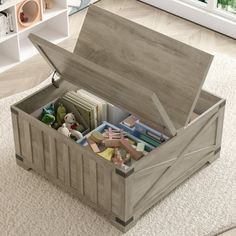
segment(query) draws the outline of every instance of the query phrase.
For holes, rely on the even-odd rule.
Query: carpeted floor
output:
[[[193,236],[214,235],[236,225],[236,60],[221,56],[216,56],[209,76],[204,84],[204,88],[218,95],[227,99],[221,158],[195,175],[179,187],[147,213],[126,235]],[[101,236],[122,234],[112,226],[102,217],[76,199],[65,193],[32,171],[28,172],[16,166],[14,152],[10,113],[9,106],[50,81],[46,81],[35,89],[0,100],[0,196],[0,235],[22,235],[27,236],[48,235],[52,236],[71,235],[94,235]]]

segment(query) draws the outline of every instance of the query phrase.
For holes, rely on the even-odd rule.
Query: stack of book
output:
[[[7,11],[1,11],[0,14],[0,37],[4,36],[10,33],[10,32],[14,32],[13,18],[12,13],[11,13]]]
[[[77,108],[77,110],[83,118],[91,131],[93,129],[95,128],[102,123],[103,120],[106,120],[107,116],[107,103],[101,99],[91,94],[84,90],[80,90],[77,92],[71,91],[66,93],[63,97],[63,99],[72,104]]]

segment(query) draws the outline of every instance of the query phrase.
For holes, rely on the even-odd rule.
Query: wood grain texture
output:
[[[84,166],[83,164],[84,178],[84,190],[85,196],[87,196],[89,200],[97,204],[97,198],[98,200],[97,191],[97,163],[91,158],[89,158],[89,153],[87,153],[83,160]]]
[[[18,115],[14,113],[11,113],[12,120],[13,132],[14,138],[15,150],[16,154],[21,155],[21,150],[20,139],[19,128],[18,119]]]
[[[103,0],[95,4],[101,7],[128,19],[152,29],[163,34],[171,37],[192,46],[212,54],[223,54],[236,59],[236,40],[230,38],[181,18],[164,11],[142,3],[136,0]],[[47,63],[42,59],[41,55],[37,55],[5,72],[0,75],[0,87],[2,88],[0,92],[0,97],[4,97],[30,88],[35,86],[50,76],[51,70]],[[73,51],[77,39],[87,11],[86,9],[69,17],[70,33],[70,37],[59,44],[64,48],[68,50]],[[34,73],[37,69],[37,74]],[[13,83],[16,86],[12,86]]]
[[[154,92],[148,88],[145,87],[115,73],[99,65],[77,55],[71,53],[35,35],[31,34],[29,37],[32,42],[36,45],[42,55],[46,58],[50,65],[57,69],[62,78],[99,96],[110,103],[128,111],[139,117],[141,117],[149,124],[154,127],[161,124],[166,127],[168,134],[172,136],[176,134],[176,131],[168,116],[160,102],[157,103],[158,99]],[[154,96],[155,100],[152,100]]]
[[[40,171],[44,171],[45,169],[44,155],[43,138],[42,131],[38,128],[34,126],[31,125],[31,133],[32,151],[32,155],[33,163]],[[25,138],[25,145],[29,145],[28,144]]]
[[[217,102],[199,116],[186,127],[178,131],[177,135],[156,149],[151,152],[145,157],[133,164],[134,171],[127,177],[121,175],[116,171],[116,167],[110,162],[92,153],[90,149],[82,147],[41,122],[18,108],[22,105],[18,104],[15,109],[23,119],[19,119],[20,134],[21,141],[25,146],[26,138],[26,130],[23,121],[28,121],[32,132],[30,136],[32,140],[33,154],[34,163],[27,162],[23,163],[16,162],[21,166],[25,168],[32,168],[39,173],[46,176],[54,183],[59,184],[64,189],[77,194],[80,198],[85,199],[87,203],[110,217],[111,222],[122,231],[126,231],[135,224],[141,215],[158,201],[165,196],[187,178],[207,163],[216,159],[215,151],[220,144],[221,140],[218,136],[222,135],[222,131],[224,107],[224,99]],[[43,169],[40,164],[42,160],[43,155],[45,159],[53,157],[50,162],[45,160],[45,165],[49,164],[50,166]],[[36,146],[41,140],[42,144],[38,145],[42,149],[46,147],[47,151],[40,152]],[[41,91],[33,95],[34,100],[41,96]],[[126,227],[118,222],[129,222],[130,218],[132,220]],[[30,101],[29,97],[22,102],[25,104]],[[201,106],[208,107],[208,101]],[[42,137],[36,135],[36,133],[41,133]],[[48,170],[52,168],[52,172],[48,173]],[[50,142],[46,145],[45,146],[45,142]],[[48,151],[49,155],[45,155]],[[26,148],[24,152],[26,155]]]
[[[142,26],[96,6],[92,5],[89,8],[81,31],[74,52],[75,53],[120,75],[154,92],[167,112],[176,129],[183,127],[187,122],[194,108],[202,86],[213,58],[213,56],[204,52],[189,46],[171,38]]]
[[[110,162],[92,153],[90,149],[81,146],[57,132],[33,117],[31,113],[65,92],[69,89],[76,89],[77,87],[66,81],[60,81],[60,88],[56,89],[51,85],[18,103],[15,108],[19,114],[18,123],[19,147],[23,145],[22,152],[23,159],[27,160],[30,150],[24,147],[28,142],[32,142],[32,155],[33,163],[27,162],[21,163],[17,160],[18,164],[25,168],[31,168],[62,188],[73,193],[81,199],[85,201],[90,205],[106,214],[113,224],[121,230],[126,231],[135,224],[142,214],[182,182],[207,163],[216,159],[215,151],[221,143],[224,109],[222,105],[225,101],[206,92],[201,92],[196,108],[200,112],[199,116],[186,126],[178,130],[176,135],[141,159],[130,166],[133,171],[128,177]],[[130,81],[124,76],[112,72],[77,55],[73,55],[55,46],[49,45],[43,41],[43,45],[52,62],[56,62],[60,72],[69,77],[72,83],[78,80],[81,85],[85,88],[89,87],[92,92],[101,94],[103,98],[114,99],[114,104],[131,111],[144,106],[144,111],[140,112],[140,116],[150,119],[153,123],[164,118],[164,124],[175,130],[175,124],[172,128],[172,119],[168,120],[169,114],[162,111],[163,105],[158,94],[157,99],[153,99],[155,93],[149,88],[136,81]],[[128,96],[126,89],[128,85],[136,88],[130,92],[134,96],[134,91],[144,100],[149,103],[142,101],[140,107],[134,107],[134,100],[129,101],[129,105],[123,104],[129,97],[122,98],[117,95]],[[112,93],[102,93],[102,85],[100,81],[107,82],[106,89],[110,88],[112,83],[118,87]],[[151,104],[152,108],[156,108],[155,113],[148,114],[144,104]],[[119,88],[125,89],[125,94],[119,93]],[[129,219],[133,220],[128,225],[124,226]],[[106,78],[112,79],[110,86]],[[127,26],[123,28],[116,27],[122,32]],[[98,80],[90,79],[90,77],[100,78]],[[28,126],[24,125],[24,121],[28,121]],[[65,59],[61,65],[61,58]],[[138,56],[138,51],[133,54]],[[165,41],[162,45],[168,45]],[[181,53],[185,53],[184,49]]]
[[[218,107],[215,107],[213,114],[206,114],[185,129],[182,133],[175,137],[160,148],[154,151],[157,160],[153,160],[149,167],[146,162],[144,167],[139,170],[135,169],[135,177],[133,199],[134,209],[134,215],[139,214],[158,198],[158,195],[162,195],[163,192],[176,182],[176,180],[187,173],[193,168],[202,164],[204,164],[212,158],[216,149],[215,141],[215,137],[217,130],[216,124],[218,116]],[[162,162],[164,156],[169,158],[170,156],[172,161],[168,162],[164,165],[156,165],[157,162]],[[154,165],[158,166],[155,168],[150,168]],[[145,174],[145,178],[141,179],[140,176],[144,176]],[[207,139],[201,138],[207,135]],[[210,136],[206,134],[210,132]],[[139,183],[143,181],[143,184]]]
[[[108,168],[105,166],[100,165],[98,169],[97,167],[97,175],[98,199],[98,204],[107,209],[110,211],[111,211],[112,200],[111,196],[112,190],[112,171]]]

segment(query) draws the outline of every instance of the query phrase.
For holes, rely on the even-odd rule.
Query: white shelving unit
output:
[[[56,44],[66,39],[69,35],[69,30],[67,8],[67,0],[51,0],[52,4],[52,8],[43,10],[43,0],[40,0],[41,11],[41,15],[40,20],[36,22],[28,27],[21,29],[18,25],[17,15],[18,11],[17,8],[17,4],[26,2],[22,0],[8,0],[2,5],[0,5],[0,11],[7,11],[13,14],[14,32],[10,33],[5,36],[0,37],[0,73],[5,71],[18,64],[19,63],[28,59],[38,53],[28,38],[29,33],[34,33],[51,42]]]

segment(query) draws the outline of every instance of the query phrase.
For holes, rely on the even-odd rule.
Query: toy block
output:
[[[105,147],[119,147],[120,145],[120,139],[107,139],[102,142],[105,144]]]
[[[130,141],[125,140],[121,140],[120,143],[122,147],[123,145],[123,147],[126,151],[130,153],[131,157],[135,160],[139,160],[143,155],[143,153],[141,152],[136,151],[129,142]]]
[[[90,137],[93,141],[97,143],[101,143],[104,139],[104,136],[100,133],[101,132],[96,131],[92,132]]]
[[[96,153],[100,152],[100,150],[98,146],[91,138],[87,138],[87,141],[92,150]]]

